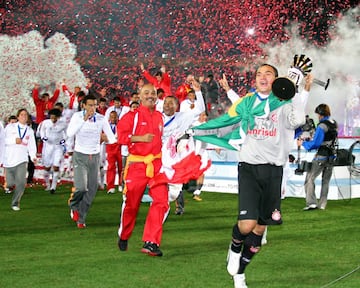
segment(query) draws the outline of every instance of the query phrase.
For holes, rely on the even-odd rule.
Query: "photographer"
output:
[[[311,170],[307,172],[305,181],[306,203],[305,211],[311,210],[319,208],[323,210],[326,208],[328,191],[333,168],[334,161],[335,143],[337,139],[337,122],[329,117],[331,115],[329,106],[325,104],[321,104],[316,107],[315,112],[318,115],[319,123],[316,129],[312,140],[305,141],[301,138],[297,141],[298,146],[302,146],[307,150],[317,149],[317,153],[312,161]],[[318,205],[315,193],[315,180],[322,172],[322,183],[319,203]]]

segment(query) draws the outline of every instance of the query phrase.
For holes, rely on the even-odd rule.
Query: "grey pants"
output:
[[[71,196],[69,203],[70,209],[79,211],[79,218],[78,223],[85,223],[86,217],[89,209],[96,195],[98,187],[98,178],[99,166],[100,154],[95,154],[91,155],[85,154],[78,152],[74,152],[72,160],[73,160],[74,174],[74,180],[75,192]]]
[[[333,163],[326,160],[313,160],[311,169],[306,175],[305,184],[306,202],[306,206],[313,204],[317,204],[317,200],[315,192],[315,180],[322,172],[322,180],[320,198],[318,208],[325,208],[327,204],[327,199],[329,188],[329,183],[332,175],[333,167]]]
[[[14,167],[6,167],[5,170],[6,184],[8,188],[14,186],[15,184],[15,189],[13,193],[12,202],[11,206],[20,206],[20,202],[21,198],[24,193],[24,191],[26,184],[26,179],[27,167],[28,163],[27,162],[23,162]]]

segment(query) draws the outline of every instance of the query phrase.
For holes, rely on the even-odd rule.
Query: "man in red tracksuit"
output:
[[[137,109],[129,112],[120,119],[117,126],[118,139],[118,143],[128,146],[129,153],[124,173],[124,177],[125,183],[121,217],[118,232],[119,237],[118,242],[119,249],[122,251],[127,251],[128,241],[134,228],[138,212],[143,194],[150,180],[158,173],[162,164],[161,157],[163,126],[164,128],[162,114],[156,110],[157,95],[155,87],[151,84],[145,84],[140,91],[141,106]],[[159,248],[163,230],[163,222],[169,210],[168,197],[168,190],[166,184],[161,184],[149,189],[149,194],[153,200],[146,219],[143,235],[144,246],[141,251],[142,252],[152,256],[162,256],[162,252]]]
[[[122,163],[121,146],[118,142],[111,144],[106,144],[106,157],[108,164],[106,174],[107,194],[111,194],[115,193],[115,185],[116,171],[118,172],[119,184],[119,188],[122,184]],[[116,111],[111,111],[109,120],[110,126],[114,134],[116,135],[116,127],[118,120],[118,116]],[[121,191],[121,189],[118,190]]]
[[[142,62],[140,66],[141,71],[146,80],[150,83],[154,85],[156,89],[160,88],[164,90],[164,98],[168,96],[172,95],[171,86],[171,79],[169,75],[166,71],[166,69],[164,65],[161,66],[160,71],[157,71],[154,76],[151,75],[147,69],[146,71]]]
[[[60,93],[60,84],[56,84],[56,89],[52,97],[50,97],[49,93],[43,93],[40,98],[39,93],[40,84],[35,84],[32,92],[32,96],[34,103],[36,111],[36,117],[34,127],[35,131],[36,130],[38,126],[44,120],[48,118],[48,110],[49,112],[53,108],[59,97]],[[43,145],[42,140],[41,142],[39,138],[36,138],[37,146],[37,151],[38,153],[42,153],[42,149]]]
[[[56,89],[53,96],[51,98],[48,93],[43,93],[41,97],[39,97],[39,85],[35,83],[32,93],[33,100],[36,108],[36,123],[39,124],[44,120],[47,119],[48,113],[48,111],[52,109],[54,105],[57,101],[59,97],[60,92],[59,88],[60,88],[59,84],[57,84]]]

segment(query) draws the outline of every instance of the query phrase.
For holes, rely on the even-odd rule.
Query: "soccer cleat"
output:
[[[145,243],[142,249],[141,250],[142,253],[145,253],[149,255],[150,256],[161,256],[163,255],[157,244],[150,242],[145,242]]]
[[[108,190],[107,193],[108,194],[114,194],[115,192],[115,188],[112,188]]]
[[[55,189],[51,189],[50,192],[50,194],[55,194],[56,190]]]
[[[123,240],[119,238],[118,241],[118,246],[121,252],[122,251],[127,251],[128,247],[128,240]]]
[[[118,191],[121,192],[123,191],[123,188],[120,184],[118,187]]]
[[[79,220],[79,214],[77,210],[72,210],[71,208],[70,212],[70,216],[73,221],[76,222]]]
[[[317,205],[315,204],[311,204],[303,208],[304,211],[314,210],[317,209]]]
[[[193,198],[193,200],[198,201],[202,201],[202,198],[198,195],[194,195]]]
[[[13,206],[11,207],[13,211],[19,211],[20,209],[21,208],[17,206]]]
[[[51,189],[51,188],[50,184],[48,184],[45,189],[45,191],[50,191]]]
[[[82,229],[86,228],[86,224],[84,223],[77,223],[77,227],[80,229]]]
[[[12,190],[8,188],[5,188],[5,194],[9,194],[12,193]]]
[[[234,284],[234,288],[247,288],[245,276],[245,274],[237,274],[233,276]]]
[[[184,213],[184,209],[181,207],[176,207],[175,211],[175,215],[183,215]]]
[[[233,276],[237,275],[240,265],[241,251],[240,253],[237,253],[231,250],[231,242],[230,244],[227,257],[227,270],[230,275]]]

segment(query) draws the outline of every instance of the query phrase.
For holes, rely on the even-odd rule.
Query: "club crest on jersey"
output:
[[[270,115],[270,117],[271,121],[275,123],[278,122],[278,117],[276,113],[274,113]]]
[[[276,208],[272,213],[272,220],[277,221],[279,221],[281,219],[281,215],[280,210],[279,212]]]

